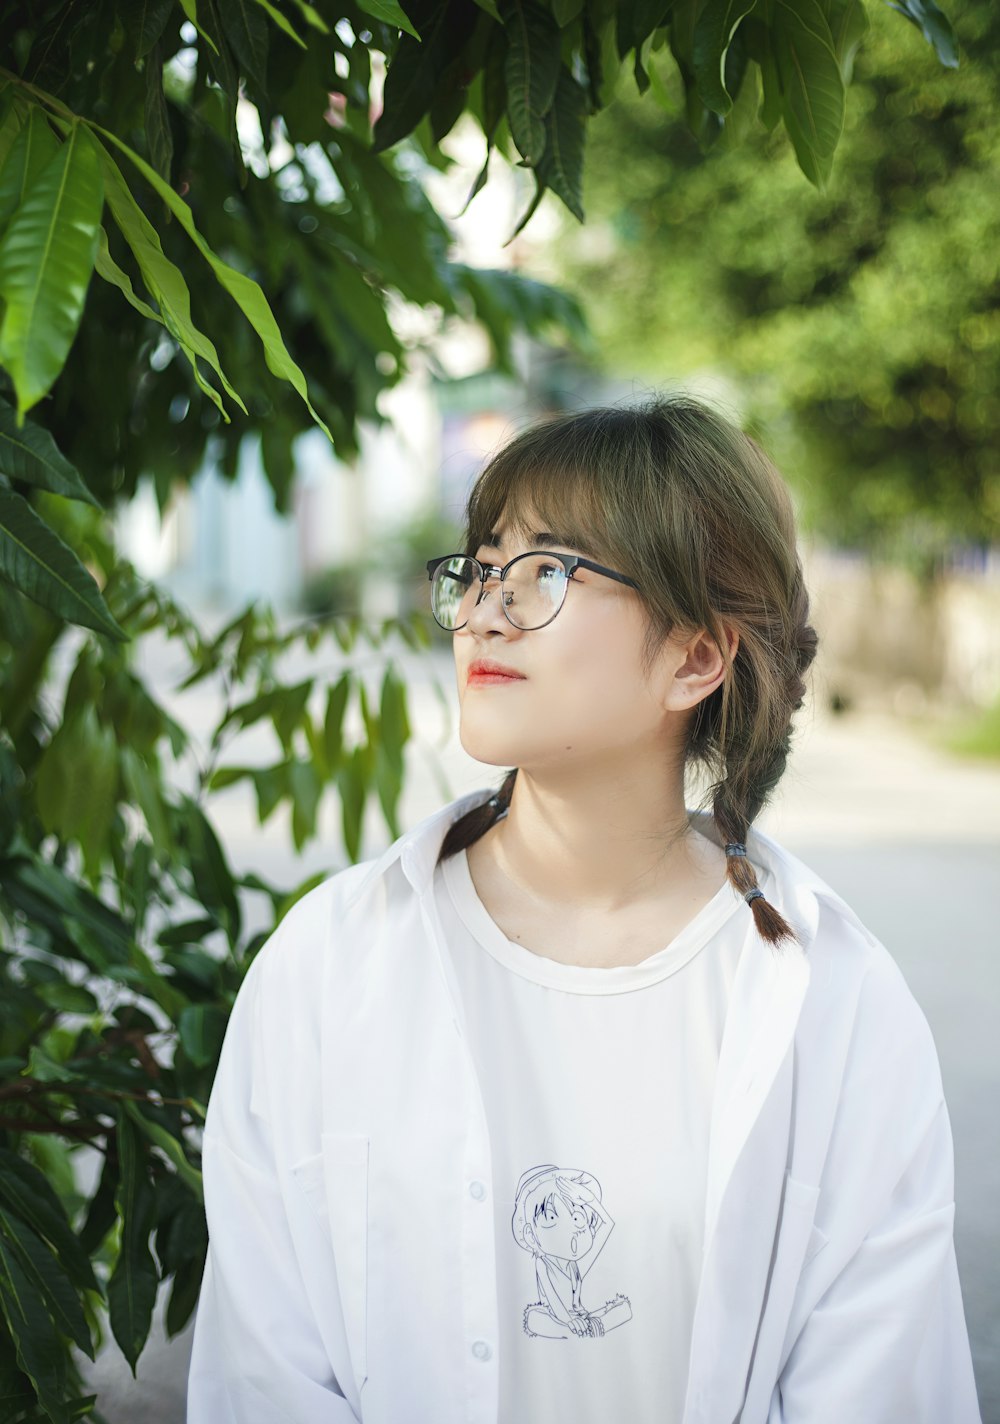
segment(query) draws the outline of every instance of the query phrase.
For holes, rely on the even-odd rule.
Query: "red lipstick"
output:
[[[468,668],[467,685],[507,684],[526,679],[525,675],[506,665],[491,659],[476,659]]]

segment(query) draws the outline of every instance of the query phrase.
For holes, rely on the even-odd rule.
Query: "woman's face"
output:
[[[581,770],[588,764],[613,766],[626,757],[662,756],[664,739],[681,732],[679,713],[690,711],[693,700],[678,693],[674,673],[686,657],[680,645],[666,641],[648,679],[642,669],[641,650],[646,621],[638,591],[588,569],[578,569],[567,585],[563,605],[554,620],[539,629],[521,630],[510,624],[500,605],[500,586],[494,581],[463,627],[453,635],[460,709],[460,740],[467,753],[481,762],[538,771]],[[480,561],[502,567],[519,554],[536,548],[537,523],[526,518],[527,529],[506,523],[498,530],[500,546],[484,544],[476,551]],[[490,659],[525,675],[523,680],[469,683],[469,669],[477,659]],[[546,538],[543,547],[559,552],[581,553],[571,546]]]

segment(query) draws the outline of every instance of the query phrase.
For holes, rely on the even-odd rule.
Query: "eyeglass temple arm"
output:
[[[582,567],[599,573],[634,588],[639,589],[639,585],[631,578],[581,556],[572,556],[572,567],[569,572],[570,576],[576,567]]]
[[[583,567],[611,578],[628,586],[639,589],[639,585],[631,578],[581,556],[573,556],[555,555],[568,564],[567,577],[571,577],[577,567]],[[428,578],[432,580],[439,565],[455,555],[451,555],[427,561]],[[502,572],[496,565],[481,565],[484,569],[484,576],[491,569]],[[444,574],[462,583],[459,575],[445,569]]]

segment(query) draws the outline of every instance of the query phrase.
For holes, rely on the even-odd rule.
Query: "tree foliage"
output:
[[[393,837],[410,732],[405,689],[392,650],[427,646],[428,620],[416,615],[368,629],[346,614],[282,631],[271,613],[251,605],[212,637],[116,554],[108,512],[151,473],[162,503],[209,458],[232,475],[241,441],[256,436],[279,509],[288,504],[295,436],[317,424],[349,461],[362,419],[379,421],[379,395],[405,375],[410,351],[392,317],[401,304],[484,325],[503,369],[514,332],[583,339],[581,310],[567,295],[514,271],[473,271],[454,257],[449,228],[427,199],[421,176],[449,162],[440,144],[466,111],[481,125],[486,158],[469,200],[482,188],[495,150],[533,174],[534,188],[518,232],[548,189],[582,219],[584,137],[593,115],[629,85],[642,94],[679,84],[687,124],[700,140],[740,135],[758,108],[768,131],[783,125],[805,177],[822,186],[841,135],[852,57],[866,26],[862,0],[445,0],[315,0],[12,0],[0,15],[0,923],[0,1399],[10,1424],[98,1417],[72,1348],[92,1357],[105,1323],[134,1371],[159,1290],[168,1290],[167,1331],[180,1330],[196,1303],[207,1248],[200,1176],[200,1128],[230,1008],[248,965],[277,920],[312,881],[287,889],[233,871],[211,823],[211,800],[237,781],[252,784],[261,823],[283,808],[297,849],[316,836],[322,797],[337,796],[347,856],[358,858],[365,807],[374,798]],[[182,687],[220,679],[228,699],[203,761],[188,732],[144,685],[138,654],[183,649]],[[923,30],[946,66],[954,61],[950,26],[930,0],[907,0],[898,8]],[[270,728],[271,759],[252,763],[228,750],[241,731]],[[284,656],[327,651],[336,665],[289,681]],[[95,1187],[82,1190],[73,1159],[85,1147],[102,1159]],[[247,896],[266,897],[268,930],[248,930]]]
[[[1000,399],[1000,149],[1000,22],[992,6],[965,6],[955,18],[964,61],[959,75],[944,72],[930,53],[889,15],[873,11],[871,33],[857,56],[850,110],[831,181],[822,193],[803,187],[783,146],[765,133],[749,133],[739,149],[718,144],[706,158],[693,146],[679,111],[655,113],[644,104],[620,103],[591,127],[587,194],[593,230],[559,243],[564,279],[587,293],[586,309],[604,359],[659,380],[712,371],[730,377],[798,486],[804,514],[821,535],[927,565],[951,540],[1000,541]]]

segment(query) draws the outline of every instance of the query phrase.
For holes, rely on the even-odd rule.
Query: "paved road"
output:
[[[1000,1424],[1000,1225],[995,1204],[1000,1198],[1000,1153],[997,1146],[996,1105],[1000,1098],[1000,1039],[994,1023],[1000,978],[1000,767],[956,762],[921,745],[890,719],[851,714],[843,719],[808,713],[776,802],[758,823],[818,871],[853,907],[893,953],[930,1022],[938,1046],[956,1145],[956,1241],[984,1422]],[[135,1383],[114,1347],[102,1354],[92,1374],[108,1424],[131,1424],[141,1414],[146,1424],[182,1424],[184,1385],[191,1330],[167,1346],[157,1331],[140,1360]],[[411,692],[411,717],[422,746],[413,748],[401,819],[409,827],[452,795],[496,781],[495,770],[471,761],[442,722],[440,702],[428,685],[415,684]],[[345,862],[333,806],[327,808],[322,845],[295,857],[280,822],[257,828],[251,800],[237,787],[211,803],[215,820],[234,865],[292,884],[319,867],[336,868]],[[176,699],[175,710],[189,725],[210,727],[212,705],[202,689],[202,703]],[[375,854],[386,842],[385,831],[372,807],[365,854]],[[437,671],[456,715],[449,661],[440,661]]]

